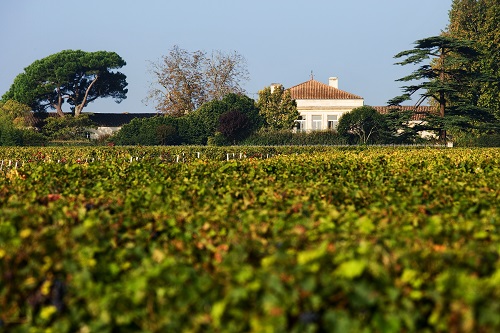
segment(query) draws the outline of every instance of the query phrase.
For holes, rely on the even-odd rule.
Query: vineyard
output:
[[[160,147],[1,148],[0,157],[0,332],[418,332],[500,332],[500,149],[392,148],[341,148],[319,147]]]

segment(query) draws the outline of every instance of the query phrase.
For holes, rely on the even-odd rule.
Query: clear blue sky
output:
[[[363,97],[367,105],[385,105],[388,100],[400,94],[400,83],[395,80],[410,73],[413,68],[394,65],[396,53],[413,48],[413,42],[419,39],[437,35],[446,28],[452,0],[256,0],[144,0],[140,1],[126,0],[0,0],[0,96],[8,90],[15,77],[34,61],[66,49],[80,49],[86,51],[104,50],[117,52],[128,64],[120,70],[127,75],[129,97],[119,105],[110,100],[98,99],[83,111],[100,112],[155,112],[153,105],[146,105],[142,102],[154,78],[148,73],[149,61],[157,61],[175,45],[190,51],[201,50],[205,51],[220,50],[224,52],[236,51],[246,58],[251,80],[243,84],[248,96],[255,97],[258,91],[274,82],[290,87],[308,80],[312,70],[316,80],[327,83],[330,76],[339,77],[339,88]]]

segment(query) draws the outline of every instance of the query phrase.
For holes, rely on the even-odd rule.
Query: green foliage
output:
[[[22,128],[17,128],[13,126],[9,123],[1,122],[3,120],[0,116],[0,146],[44,146],[47,142],[47,138],[42,134],[32,129]]]
[[[230,145],[230,143],[226,137],[220,132],[216,132],[214,136],[208,138],[207,145],[210,146],[226,146]]]
[[[179,131],[179,118],[168,116],[157,116],[159,117],[147,118],[139,118],[133,119],[130,123],[123,126],[110,140],[116,144],[123,145],[174,145],[182,142]]]
[[[0,101],[0,117],[2,117],[4,123],[5,121],[12,122],[13,127],[19,128],[23,128],[27,127],[26,118],[30,115],[31,109],[26,105],[13,100],[9,100],[5,101]]]
[[[175,144],[176,141],[178,136],[176,127],[170,124],[169,125],[161,124],[156,128],[156,132],[158,140],[161,146],[162,145],[171,145]]]
[[[392,149],[307,147],[245,148],[248,158],[226,161],[225,156],[232,148],[202,147],[200,159],[187,147],[123,147],[68,149],[0,149],[0,160],[17,158],[25,163],[17,168],[2,166],[0,181],[0,332],[9,332],[303,332],[499,332],[500,288],[499,234],[500,149]],[[170,159],[182,151],[186,151],[184,163]],[[259,152],[281,154],[267,159],[256,157]]]
[[[15,105],[23,105],[16,102],[10,100],[6,102],[0,102],[0,145],[5,146],[16,146],[22,144],[21,132],[14,124],[15,119],[20,115],[15,111],[18,109]],[[20,116],[24,118],[22,112]]]
[[[241,131],[241,135],[236,139],[242,139],[261,126],[261,120],[257,107],[252,99],[244,95],[232,94],[228,94],[221,100],[215,100],[204,104],[197,110],[188,116],[191,122],[196,125],[196,131],[193,136],[189,138],[188,143],[195,144],[206,144],[209,137],[213,136],[217,131],[221,132],[219,129],[221,123],[220,119],[222,115],[230,111],[238,111],[242,114],[249,120]]]
[[[121,145],[126,145],[145,144],[139,139],[139,135],[144,132],[141,131],[143,123],[145,119],[141,118],[135,118],[130,122],[122,126],[120,130],[113,135],[110,139],[116,144]],[[148,132],[143,134],[149,134]]]
[[[88,114],[83,114],[78,117],[74,117],[67,115],[63,117],[48,117],[42,129],[43,134],[52,140],[61,140],[65,141],[72,140],[78,140],[87,139],[88,129],[97,127],[89,118]]]
[[[477,59],[471,64],[471,68],[487,75],[492,79],[475,86],[473,90],[478,106],[485,108],[491,113],[495,114],[498,120],[500,117],[500,101],[498,97],[500,94],[500,69],[498,65],[500,61],[500,5],[497,0],[454,0],[449,15],[450,22],[447,29],[447,34],[453,37],[473,41],[477,50],[481,53],[481,57]]]
[[[36,61],[24,69],[24,72],[17,76],[9,90],[1,99],[11,99],[27,105],[34,111],[44,111],[48,109],[55,109],[61,117],[64,116],[62,106],[65,101],[71,105],[72,112],[77,116],[87,104],[99,98],[112,97],[118,103],[126,98],[127,88],[126,76],[122,73],[111,71],[125,66],[125,62],[117,53],[104,51],[86,52],[79,50],[65,50]]]
[[[389,113],[384,114],[386,125],[382,133],[380,140],[382,143],[391,144],[415,144],[428,142],[427,140],[421,137],[421,132],[428,129],[428,124],[418,121],[416,122],[412,120],[415,115],[415,110],[402,110],[397,107],[389,108]]]
[[[231,110],[224,113],[219,117],[219,124],[217,132],[222,134],[229,142],[235,142],[240,140],[248,136],[251,129],[251,122],[247,115],[239,110],[235,109],[236,110]]]
[[[500,147],[500,134],[485,134],[487,135],[482,135],[478,137],[477,142],[474,146],[479,147]]]
[[[47,144],[48,140],[46,136],[39,132],[32,129],[21,129],[21,135],[22,141],[21,141],[23,146],[43,146]]]
[[[500,147],[500,134],[492,134],[470,133],[464,133],[460,132],[458,133],[451,133],[454,135],[453,140],[454,144],[458,147]]]
[[[27,106],[12,100],[4,101],[0,101],[0,146],[29,146],[42,145],[47,141],[43,135],[28,127],[26,119],[30,114],[30,108]]]
[[[417,65],[430,60],[432,63],[422,65],[409,75],[398,80],[403,82],[418,81],[417,83],[403,87],[403,94],[389,101],[389,105],[397,105],[410,99],[413,94],[420,92],[421,99],[416,104],[420,105],[425,99],[431,99],[432,103],[439,105],[439,114],[431,114],[427,116],[428,130],[439,130],[441,140],[446,140],[446,130],[459,129],[466,131],[472,129],[489,130],[488,124],[494,123],[494,119],[488,111],[478,105],[475,95],[475,87],[489,80],[489,76],[476,70],[472,66],[473,62],[481,56],[475,48],[473,42],[448,36],[435,36],[416,41],[414,49],[398,53],[394,58],[405,58],[397,65]]]
[[[257,106],[261,115],[265,122],[264,126],[269,129],[274,130],[292,129],[296,120],[298,119],[299,114],[295,100],[292,99],[289,91],[284,89],[283,85],[276,85],[271,93],[271,87],[267,87],[260,91],[259,92],[259,98],[257,102]]]
[[[223,101],[214,100],[203,104],[200,108],[186,116],[186,129],[185,133],[189,136],[185,137],[190,144],[199,144],[203,145],[207,143],[208,137],[214,136],[219,124],[219,119],[222,114],[230,110],[228,104]]]
[[[288,145],[295,145],[299,146],[308,145],[343,145],[347,144],[347,140],[343,138],[335,131],[322,131],[300,132],[294,132],[290,130],[275,130],[261,129],[253,134],[241,143],[245,145],[270,146],[279,145],[277,146]]]
[[[354,109],[351,111],[344,114],[339,120],[337,130],[340,136],[344,137],[348,142],[353,143],[365,144],[372,143],[378,143],[382,142],[387,131],[387,122],[385,117],[372,107],[368,106],[363,106]]]
[[[214,137],[217,132],[225,137],[226,141],[235,142],[243,139],[259,128],[261,121],[256,107],[252,99],[243,95],[229,94],[221,100],[215,100],[204,104],[197,110],[183,117],[164,116],[145,119],[134,119],[131,123],[124,126],[112,139],[116,144],[125,145],[172,145],[183,144],[206,145],[210,137]]]
[[[21,130],[18,129],[13,126],[12,123],[2,123],[4,122],[0,123],[0,144],[3,146],[21,146],[22,144],[22,134]]]

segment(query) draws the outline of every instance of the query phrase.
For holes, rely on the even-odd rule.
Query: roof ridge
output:
[[[292,96],[292,98],[297,99],[363,99],[362,97],[329,85],[319,81],[312,79],[304,82],[287,89],[292,92],[292,95],[294,95],[294,90],[301,90],[296,92],[296,97]]]
[[[289,90],[291,89],[299,86],[309,82],[312,81],[316,81],[314,82],[322,83],[314,79],[309,79],[309,80],[298,84],[288,88],[285,90]]]

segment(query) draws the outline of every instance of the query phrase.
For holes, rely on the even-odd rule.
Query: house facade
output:
[[[338,89],[338,78],[330,76],[328,85],[315,80],[312,78],[308,81],[289,88],[292,99],[296,100],[298,111],[300,115],[297,121],[297,131],[328,130],[335,130],[338,124],[338,121],[343,114],[364,105],[364,99],[357,95]]]

